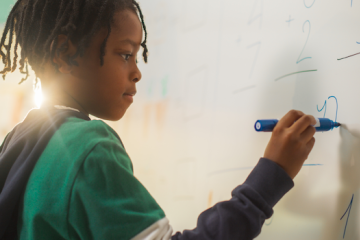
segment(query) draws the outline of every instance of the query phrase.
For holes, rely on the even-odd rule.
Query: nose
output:
[[[140,81],[142,77],[142,75],[137,65],[135,63],[135,69],[132,76],[131,77],[131,81],[135,82],[136,83]]]

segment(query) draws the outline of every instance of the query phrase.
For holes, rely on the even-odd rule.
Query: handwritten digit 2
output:
[[[304,0],[304,4],[306,8],[311,8],[314,4],[316,0],[313,0],[313,2],[310,6],[306,5],[306,0]]]
[[[297,64],[306,59],[310,59],[313,57],[307,57],[300,59],[303,52],[307,44],[309,37],[311,29],[311,24],[309,20],[306,20],[303,25],[303,33],[304,31],[304,27],[307,22],[309,25],[309,29],[307,39],[303,48],[300,54],[296,63],[297,63]]]

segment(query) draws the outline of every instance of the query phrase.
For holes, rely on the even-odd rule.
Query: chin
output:
[[[117,121],[121,119],[124,115],[126,111],[126,109],[116,109],[116,110],[109,112],[106,113],[104,112],[100,114],[93,115],[98,118],[105,120],[112,121]]]
[[[125,114],[127,109],[118,109],[114,111],[112,115],[111,113],[111,121],[117,121],[121,119]]]
[[[121,119],[125,114],[126,111],[124,111],[121,113],[116,115],[116,116],[113,121],[117,121]]]
[[[124,116],[125,112],[121,113],[119,115],[119,113],[108,115],[107,116],[102,118],[102,119],[110,121],[117,121],[119,120]]]

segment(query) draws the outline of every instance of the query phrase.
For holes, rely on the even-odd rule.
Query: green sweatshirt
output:
[[[48,239],[131,239],[156,222],[165,217],[164,212],[141,183],[134,177],[131,161],[113,129],[101,120],[94,120],[88,121],[74,117],[69,117],[54,134],[38,161],[28,181],[25,192],[20,204],[18,227],[18,233],[21,239],[31,240]]]

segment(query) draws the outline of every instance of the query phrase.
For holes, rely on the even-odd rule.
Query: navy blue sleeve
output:
[[[232,192],[232,198],[228,201],[219,202],[211,208],[201,213],[198,219],[196,228],[192,230],[184,230],[183,233],[178,232],[170,239],[175,240],[216,240],[235,239],[248,240],[253,239],[259,235],[264,221],[272,216],[274,206],[294,185],[293,181],[283,169],[277,163],[265,158],[261,158],[256,166],[249,175],[244,183],[235,188]]]

